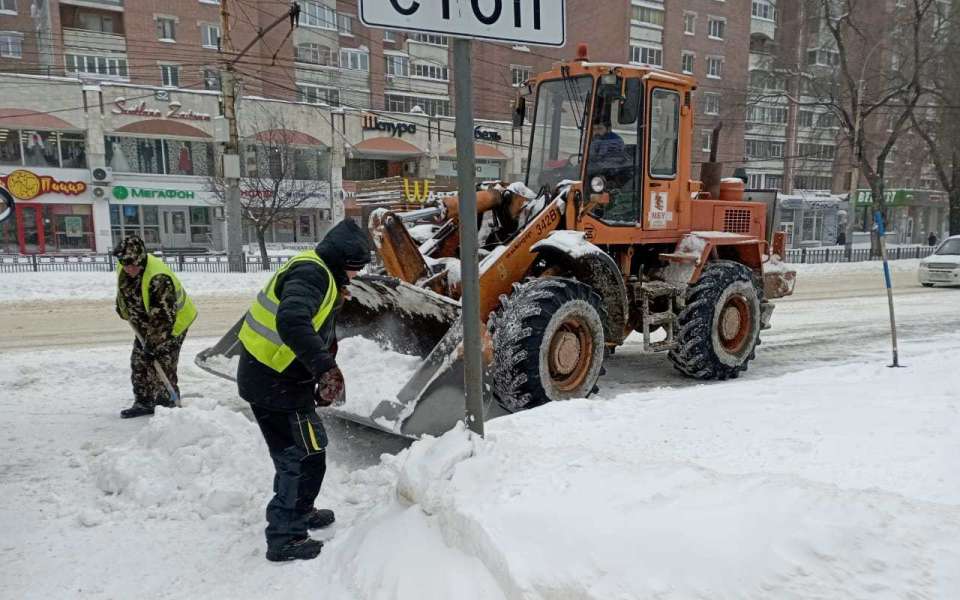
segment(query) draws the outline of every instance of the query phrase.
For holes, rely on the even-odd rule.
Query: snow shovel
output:
[[[158,361],[154,359],[153,364],[158,376],[159,377],[168,393],[170,399],[177,408],[181,407],[181,399],[175,388],[171,383]],[[131,323],[131,329],[133,329],[134,333],[142,348],[146,348],[145,340]]]
[[[417,438],[425,434],[440,435],[464,417],[462,331],[459,324],[460,302],[392,277],[375,275],[362,275],[355,278],[346,288],[349,295],[337,314],[337,339],[360,336],[377,342],[382,349],[423,357],[423,362],[394,398],[379,398],[372,411],[362,414],[353,411],[349,400],[345,405],[327,408],[324,412],[394,434]],[[214,346],[199,353],[195,361],[200,368],[224,378],[234,380],[241,346],[237,337],[243,321],[242,317]],[[489,397],[486,403],[489,418],[504,413]],[[347,387],[361,384],[348,381]]]

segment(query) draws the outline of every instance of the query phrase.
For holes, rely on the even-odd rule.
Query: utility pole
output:
[[[472,75],[471,70],[472,40],[461,38],[453,38],[456,115],[455,133],[457,152],[458,190],[460,238],[460,253],[462,277],[461,315],[463,331],[465,403],[467,425],[472,431],[482,436],[484,432],[482,339],[480,328],[478,245],[476,194]]]
[[[228,127],[229,137],[223,152],[221,174],[225,184],[226,244],[230,271],[244,271],[245,262],[242,250],[242,213],[240,187],[239,131],[236,111],[237,95],[237,81],[233,63],[228,57],[234,51],[230,34],[229,0],[220,0],[221,35],[221,52],[225,54],[221,71],[221,82],[224,106],[223,111]]]

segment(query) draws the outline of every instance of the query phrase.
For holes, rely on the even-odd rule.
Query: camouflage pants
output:
[[[146,360],[140,342],[135,340],[131,357],[131,378],[135,400],[147,406],[164,405],[170,405],[170,396],[163,382],[156,371],[152,361]],[[163,345],[163,352],[157,355],[156,359],[179,396],[177,369],[181,349],[186,333],[180,336],[172,339]]]

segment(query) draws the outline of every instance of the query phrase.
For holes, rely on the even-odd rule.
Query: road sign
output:
[[[565,0],[359,0],[359,16],[362,23],[371,27],[407,30],[528,45],[551,46],[563,46],[565,42]]]

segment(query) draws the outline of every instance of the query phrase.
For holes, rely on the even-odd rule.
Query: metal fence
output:
[[[110,272],[116,268],[116,259],[107,254],[69,255],[8,255],[0,255],[0,273],[19,272]],[[850,262],[846,257],[845,249],[840,247],[791,249],[787,251],[786,262],[807,264],[851,262],[860,262],[880,259],[870,255],[870,248],[853,249]],[[160,257],[174,272],[230,272],[229,263],[226,255],[211,254],[207,255],[165,255]],[[891,260],[923,258],[930,255],[935,249],[926,245],[888,248],[888,255]],[[246,255],[243,264],[243,272],[257,272],[265,270],[258,256]],[[268,271],[274,271],[290,257],[284,256],[271,256]]]

